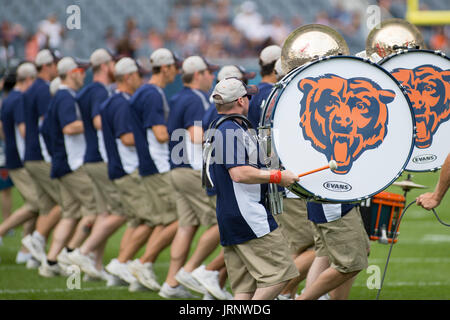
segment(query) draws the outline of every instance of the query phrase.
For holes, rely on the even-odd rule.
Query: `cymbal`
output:
[[[298,28],[292,32],[286,39],[283,45],[281,58],[282,70],[287,74],[292,70],[313,60],[319,58],[341,54],[344,55],[349,55],[350,53],[348,46],[342,35],[330,27],[318,24],[309,24]]]
[[[420,31],[417,27],[405,20],[396,18],[385,20],[371,30],[366,40],[366,52],[368,56],[376,53],[383,58],[395,52],[395,47],[417,47],[423,50],[426,46],[423,37]]]
[[[392,184],[403,188],[404,189],[415,189],[413,188],[421,189],[429,188],[426,186],[417,184],[413,182],[408,180],[404,180],[404,181],[395,182]]]

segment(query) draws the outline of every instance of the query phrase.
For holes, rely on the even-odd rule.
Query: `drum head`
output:
[[[314,200],[332,202],[356,202],[378,193],[388,187],[401,173],[409,160],[414,144],[414,119],[409,100],[403,93],[398,83],[389,73],[379,66],[355,57],[335,56],[312,63],[305,67],[297,70],[285,87],[275,94],[276,98],[275,102],[269,100],[267,105],[274,104],[270,117],[272,138],[275,151],[285,168],[299,174],[324,166],[331,160],[335,160],[339,167],[334,171],[326,170],[303,177],[291,190],[300,196],[311,195]]]
[[[386,58],[380,64],[394,76],[404,87],[412,104],[416,125],[416,134],[415,147],[411,158],[406,168],[409,171],[432,171],[441,167],[450,151],[448,140],[450,136],[450,59],[442,55],[431,51],[421,50],[409,50]]]

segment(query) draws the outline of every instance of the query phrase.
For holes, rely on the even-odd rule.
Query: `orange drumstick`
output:
[[[306,172],[298,175],[299,178],[313,173],[325,170],[329,168],[332,170],[333,170],[337,169],[337,165],[336,161],[332,160],[331,160],[328,165],[327,165],[323,167]]]

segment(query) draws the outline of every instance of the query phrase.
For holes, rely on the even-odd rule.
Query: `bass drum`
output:
[[[390,72],[404,87],[412,104],[416,125],[417,134],[413,154],[405,170],[419,172],[436,170],[441,167],[450,151],[449,139],[450,135],[450,59],[440,52],[409,49],[389,56],[379,63]]]
[[[337,169],[318,172],[304,177],[290,188],[293,193],[310,201],[327,202],[359,202],[381,192],[397,179],[409,161],[414,145],[414,118],[410,102],[400,86],[390,73],[372,62],[355,57],[343,56],[334,56],[321,59],[293,70],[276,85],[264,105],[260,123],[260,138],[267,141],[269,154],[281,163],[283,167],[295,173],[302,173],[318,168],[333,160],[337,162]],[[270,167],[277,167],[271,161]]]

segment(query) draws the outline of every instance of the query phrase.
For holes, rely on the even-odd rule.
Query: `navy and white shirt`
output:
[[[248,118],[252,124],[256,131],[258,127],[261,115],[263,101],[267,99],[271,92],[273,87],[273,84],[262,82],[258,86],[259,91],[256,95],[252,96],[251,101],[250,99]]]
[[[56,93],[49,111],[50,130],[52,149],[52,155],[51,178],[59,178],[68,174],[76,170],[82,166],[86,147],[85,137],[83,133],[72,135],[67,135],[63,133],[63,128],[77,120],[81,120],[81,115],[78,104],[75,99],[76,95],[75,91],[62,84]]]
[[[195,125],[202,126],[201,122],[206,111],[210,105],[207,94],[201,91],[185,87],[181,91],[172,97],[169,102],[170,108],[168,123],[168,131],[171,138],[169,142],[169,149],[171,157],[171,169],[182,167],[191,168],[195,170],[201,170],[202,166],[202,145],[192,143],[188,133],[187,129]],[[176,129],[181,129],[180,131]]]
[[[14,88],[2,102],[1,115],[1,120],[3,124],[3,129],[5,137],[5,146],[6,168],[11,170],[21,168],[23,167],[23,163],[25,151],[25,142],[20,134],[18,126],[24,122],[24,97],[23,93],[15,89]]]
[[[216,212],[222,246],[236,245],[265,235],[275,230],[278,226],[271,213],[265,206],[265,200],[268,184],[249,184],[237,183],[232,180],[228,170],[240,166],[253,166],[262,169],[262,165],[258,160],[258,145],[247,132],[247,128],[234,121],[226,121],[219,126],[218,131],[221,135],[214,134],[214,160],[210,167],[211,174],[217,193],[217,203]],[[221,136],[223,143],[217,143],[217,139]]]
[[[135,140],[136,148],[139,158],[139,172],[141,176],[146,176],[158,173],[168,172],[170,169],[169,143],[160,143],[156,138],[152,129],[153,126],[162,125],[166,126],[169,112],[169,106],[164,93],[162,89],[152,84],[145,84],[136,91],[130,100],[131,108],[131,123]]]
[[[99,149],[99,140],[96,129],[93,124],[93,118],[98,114],[100,106],[108,97],[109,95],[107,88],[100,82],[93,82],[85,87],[78,93],[76,98],[79,105],[84,127],[84,132],[86,143],[86,150],[84,158],[84,163],[92,163],[104,161],[101,153]]]
[[[133,132],[130,122],[130,97],[127,93],[116,91],[114,95],[107,99],[100,107],[100,113],[102,121],[102,127],[104,142],[108,159],[108,175],[111,180],[118,179],[128,174],[130,174],[138,168],[138,159],[137,152],[135,147],[125,146],[119,138],[124,134]]]
[[[26,127],[25,144],[25,161],[35,161],[44,160],[49,163],[51,160],[45,143],[43,137],[40,133],[39,128],[42,124],[43,118],[47,112],[50,104],[51,96],[49,88],[49,83],[41,78],[37,78],[30,87],[24,94],[25,100],[25,123]]]
[[[326,204],[322,203],[308,202],[307,205],[308,219],[313,222],[317,224],[331,222],[339,219],[345,216],[349,211],[355,207],[355,204]]]

